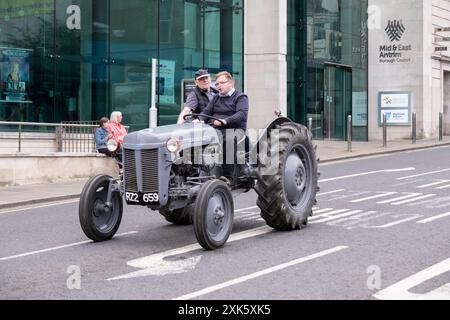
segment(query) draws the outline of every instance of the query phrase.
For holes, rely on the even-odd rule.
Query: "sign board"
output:
[[[446,32],[450,31],[450,27],[439,27],[434,30],[437,32]]]
[[[159,83],[158,90],[156,94],[159,95],[159,102],[162,104],[175,104],[175,61],[167,60],[159,60],[159,76],[157,80]]]
[[[30,77],[30,66],[33,50],[17,48],[10,48],[0,47],[0,82],[1,100],[5,102],[13,102],[30,103],[29,99]]]
[[[189,95],[196,87],[195,80],[193,79],[183,79],[181,85],[181,109],[184,109],[184,105],[186,102]]]
[[[365,92],[353,92],[352,97],[352,106],[353,122],[353,126],[356,127],[364,127],[368,125],[367,99],[367,93]]]
[[[383,118],[385,114],[387,117],[387,125],[392,126],[409,126],[411,123],[411,100],[409,92],[379,92],[379,126],[381,127],[383,124]]]
[[[387,124],[390,125],[399,125],[403,124],[404,125],[408,125],[409,123],[409,109],[383,109],[381,110],[381,114],[382,118],[385,114],[386,116]]]

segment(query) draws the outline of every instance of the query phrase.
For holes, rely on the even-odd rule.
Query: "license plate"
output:
[[[159,202],[159,194],[157,193],[143,193],[125,192],[125,198],[127,203],[130,204],[141,205],[145,205],[158,204]]]

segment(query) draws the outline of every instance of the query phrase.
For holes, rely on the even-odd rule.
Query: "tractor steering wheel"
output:
[[[223,126],[227,125],[220,119],[219,118],[207,115],[201,115],[203,117],[209,118],[210,119],[219,121],[222,125]],[[188,114],[183,117],[184,121],[185,120],[188,118],[192,118],[196,116],[198,117],[201,114]]]

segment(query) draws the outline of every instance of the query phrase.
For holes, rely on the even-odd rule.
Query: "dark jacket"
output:
[[[225,120],[228,124],[223,129],[239,129],[246,130],[247,128],[248,113],[249,109],[249,104],[247,95],[238,91],[235,91],[232,96],[223,96],[217,95],[209,104],[203,111],[202,114],[212,116],[221,119]],[[201,119],[209,122],[209,119],[200,117]]]
[[[194,90],[194,93],[196,97],[198,102],[195,110],[193,110],[193,113],[199,114],[207,107],[210,102],[210,100],[207,94],[203,91],[198,88],[200,87],[196,87]],[[217,94],[218,92],[216,89],[212,88],[211,87],[211,91],[213,94]]]

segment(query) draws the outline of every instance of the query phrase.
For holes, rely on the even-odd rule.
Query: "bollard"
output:
[[[19,125],[18,130],[18,152],[21,153],[22,147],[22,125]]]
[[[412,115],[412,143],[415,144],[416,144],[417,140],[417,114],[415,111]]]
[[[348,116],[347,131],[347,136],[348,148],[348,152],[352,152],[352,116]]]
[[[311,118],[309,118],[308,121],[308,129],[311,133],[312,134],[313,123],[313,119]]]
[[[383,114],[383,147],[387,147],[387,115],[385,114]]]
[[[439,114],[439,141],[443,141],[443,114],[441,111]]]

